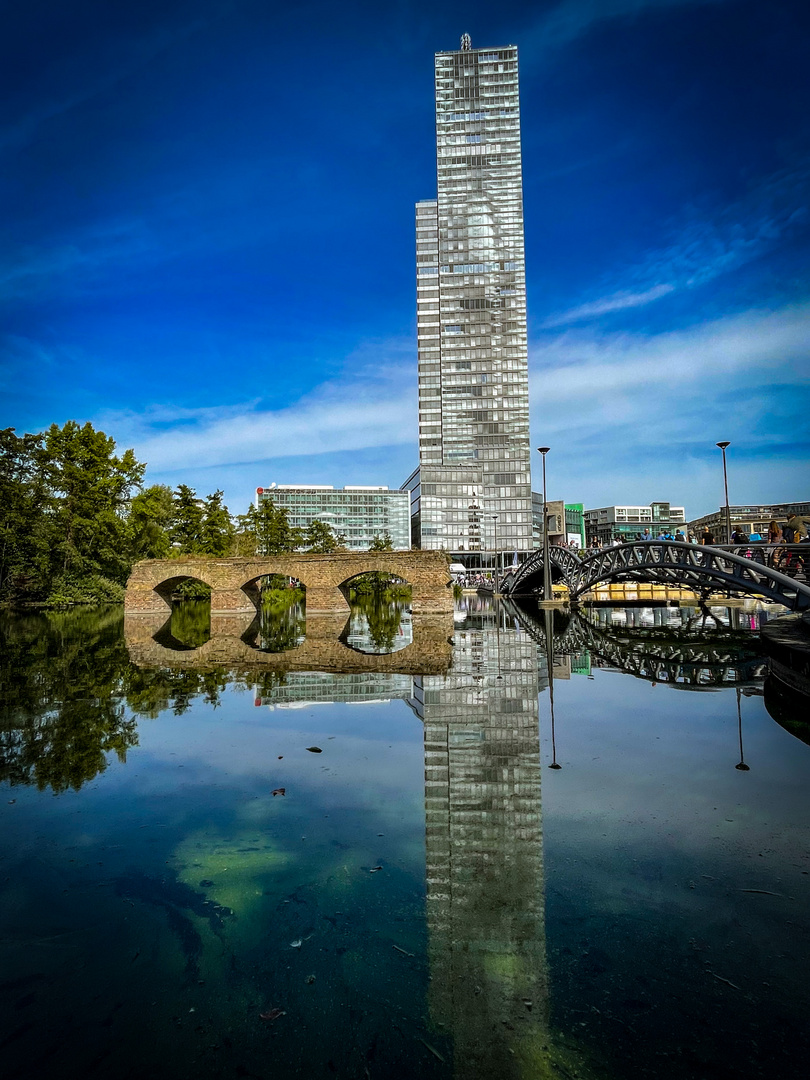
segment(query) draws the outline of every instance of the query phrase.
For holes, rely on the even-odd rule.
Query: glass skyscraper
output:
[[[437,198],[416,204],[416,224],[419,406],[419,468],[405,484],[411,491],[415,527],[422,549],[444,549],[460,556],[496,549],[505,552],[526,553],[533,550],[530,465],[527,335],[517,47],[473,49],[466,34],[459,50],[435,54],[437,165]]]

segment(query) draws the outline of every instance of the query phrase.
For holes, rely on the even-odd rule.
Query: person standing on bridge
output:
[[[767,537],[769,543],[779,543],[782,538],[782,530],[776,520],[772,519],[769,523]]]
[[[807,525],[804,519],[793,513],[788,519],[783,532],[788,543],[800,543],[808,537],[808,532]],[[790,538],[787,535],[789,530],[791,534]]]
[[[713,535],[708,526],[706,526],[703,531],[701,535],[700,540],[701,544],[706,545],[715,545],[715,539]]]

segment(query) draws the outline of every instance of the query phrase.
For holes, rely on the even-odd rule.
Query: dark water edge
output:
[[[130,662],[118,611],[0,617],[3,788],[0,792],[0,1062],[5,1076],[507,1077],[755,1077],[802,1071],[807,1053],[808,872],[807,791],[810,748],[773,722],[764,707],[755,636],[715,636],[747,681],[710,692],[679,689],[625,673],[596,653],[554,653],[555,771],[552,762],[546,653],[518,622],[477,604],[457,618],[453,664],[448,676],[352,676],[136,667]],[[365,613],[354,626],[391,634],[391,617]],[[201,642],[199,609],[186,609],[184,633]],[[654,647],[641,630],[641,647],[624,626],[626,652]],[[262,641],[288,638],[289,616],[278,632],[265,625]],[[741,731],[748,770],[739,770]]]

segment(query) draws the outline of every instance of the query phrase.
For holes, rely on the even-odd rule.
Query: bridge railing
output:
[[[799,543],[770,543],[762,541],[755,541],[741,544],[719,544],[711,545],[714,549],[729,552],[748,559],[800,581],[808,581],[808,573],[810,569],[810,545],[807,541]]]
[[[800,581],[810,581],[810,542],[806,541],[792,544],[755,541],[741,544],[716,544],[711,546],[714,550],[726,551],[751,560]],[[581,559],[608,549],[604,548],[581,548],[573,552]],[[506,567],[501,574],[501,581],[508,581],[520,571],[522,565],[517,567]],[[650,540],[648,541],[633,541],[633,543],[661,543],[662,541]],[[691,545],[699,549],[704,545]],[[560,548],[564,551],[571,551],[574,549]]]
[[[792,610],[810,609],[810,583],[808,579],[810,544],[769,544],[765,542],[719,545],[701,545],[669,540],[648,540],[613,544],[579,553],[562,546],[552,545],[549,554],[555,576],[561,575],[573,598],[579,596],[599,582],[629,580],[677,586],[704,593],[707,588],[730,589],[744,595],[760,595],[773,602],[782,603]],[[526,589],[535,590],[542,570],[542,552],[534,553],[502,581],[502,591],[513,596]]]

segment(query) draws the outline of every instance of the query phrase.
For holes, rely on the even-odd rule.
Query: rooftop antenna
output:
[[[472,49],[471,42],[471,38],[468,33],[464,33],[461,37],[461,51],[468,51]]]

